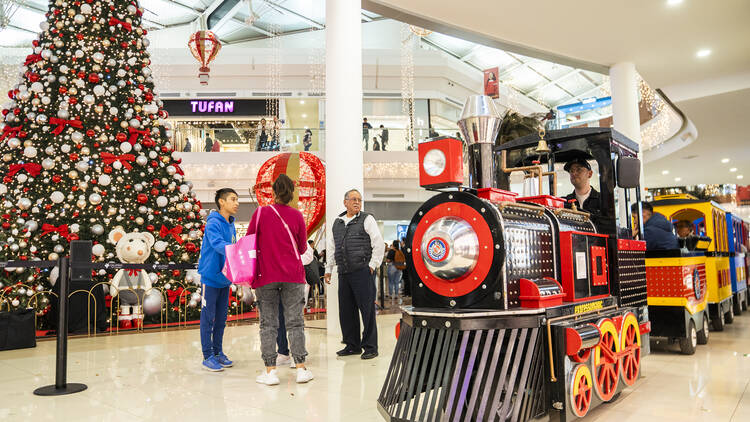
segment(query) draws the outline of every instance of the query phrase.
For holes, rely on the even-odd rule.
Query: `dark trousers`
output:
[[[280,300],[279,305],[279,327],[277,333],[277,348],[278,354],[286,355],[288,356],[290,352],[289,347],[286,330],[286,326],[285,321],[283,304]]]
[[[363,269],[347,273],[339,273],[338,293],[339,305],[339,316],[344,342],[348,350],[371,352],[378,352],[375,306],[376,290],[374,276],[367,267]],[[359,313],[365,326],[360,339],[360,333]]]
[[[213,287],[202,284],[202,306],[200,318],[200,335],[204,360],[214,355],[218,355],[223,352],[222,348],[223,344],[223,335],[226,324],[228,309],[228,303],[230,287],[218,288]]]

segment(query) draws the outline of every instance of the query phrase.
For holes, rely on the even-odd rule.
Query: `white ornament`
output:
[[[54,191],[50,196],[50,199],[55,203],[61,203],[64,199],[65,201],[65,196],[62,192],[58,191]]]
[[[159,240],[160,241],[155,242],[154,246],[154,250],[158,252],[163,252],[165,251],[167,246],[167,242]]]
[[[98,184],[102,186],[108,186],[111,182],[111,178],[109,175],[105,174],[101,174],[98,179]]]
[[[95,87],[94,85],[93,91],[96,96],[101,96],[105,94],[106,93],[106,89],[101,85],[96,85]]]
[[[92,253],[96,256],[100,257],[101,256],[105,253],[105,247],[101,244],[97,244],[92,246]]]
[[[80,225],[76,223],[70,225],[70,231],[74,233],[78,233],[80,229]]]
[[[88,4],[85,3],[81,5],[80,10],[82,14],[84,14],[88,15],[92,13],[92,6]]]
[[[168,199],[164,196],[159,196],[158,198],[157,196],[156,202],[157,206],[162,207],[166,207],[168,203]]]
[[[31,86],[31,90],[38,93],[43,91],[44,89],[44,85],[40,82],[34,82]]]
[[[96,193],[92,193],[89,197],[89,202],[94,205],[97,205],[101,203],[102,202],[102,198],[100,194]]]
[[[122,142],[119,147],[122,152],[124,153],[128,153],[131,151],[133,147],[132,146],[129,142]],[[118,161],[114,163],[119,163],[119,161]]]
[[[88,162],[84,161],[78,161],[75,166],[77,170],[83,173],[87,171],[89,168],[89,166]]]

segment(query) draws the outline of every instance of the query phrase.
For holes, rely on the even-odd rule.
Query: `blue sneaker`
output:
[[[214,372],[219,372],[224,370],[223,366],[220,364],[216,357],[217,356],[211,356],[203,361],[202,365],[204,369]]]
[[[231,367],[233,366],[233,361],[231,361],[223,352],[218,355],[214,356],[216,361],[224,368]]]

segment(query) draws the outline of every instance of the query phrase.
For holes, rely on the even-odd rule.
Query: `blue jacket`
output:
[[[644,232],[647,248],[647,250],[656,250],[679,249],[679,243],[676,236],[672,233],[672,225],[661,213],[653,213],[652,215],[644,225]]]
[[[201,283],[211,287],[220,288],[227,287],[232,283],[221,273],[225,263],[225,247],[236,242],[236,230],[234,224],[234,217],[230,217],[228,222],[219,212],[213,211],[208,216],[201,248],[201,253],[198,266],[198,272],[201,276]]]

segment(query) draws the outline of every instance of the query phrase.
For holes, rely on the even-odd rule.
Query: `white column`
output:
[[[641,146],[642,142],[640,127],[638,74],[633,63],[627,62],[614,64],[610,69],[610,82],[612,99],[613,119],[613,125],[614,129],[623,134]],[[638,153],[642,163],[641,170],[641,183],[642,193],[645,186],[642,153]]]
[[[327,236],[331,236],[331,227],[336,216],[343,211],[343,198],[346,191],[354,188],[363,191],[363,147],[361,139],[362,103],[361,5],[359,1],[345,0],[326,0],[326,86],[325,119],[326,141],[325,150],[326,174],[326,222]],[[338,313],[338,281],[334,271],[331,284],[327,290],[327,331],[331,348],[341,340],[341,334]],[[337,348],[329,349],[329,353],[336,352]]]

